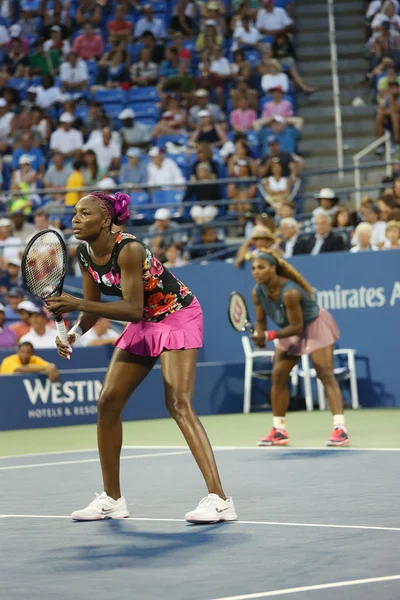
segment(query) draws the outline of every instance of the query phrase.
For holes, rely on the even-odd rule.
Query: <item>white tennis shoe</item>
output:
[[[129,517],[129,514],[125,499],[122,495],[118,500],[114,500],[104,492],[101,494],[95,494],[95,499],[84,509],[72,513],[71,518],[76,521],[90,521],[108,519],[120,519]]]
[[[232,498],[228,497],[225,501],[217,495],[212,493],[202,499],[198,505],[197,508],[185,515],[185,520],[190,523],[215,523],[221,521],[234,521],[238,518]]]

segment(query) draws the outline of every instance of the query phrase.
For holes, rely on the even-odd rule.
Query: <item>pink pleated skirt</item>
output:
[[[300,356],[304,354],[309,354],[317,350],[334,344],[340,338],[340,332],[335,320],[329,312],[321,308],[317,319],[305,329],[302,336],[294,336],[287,338],[276,340],[275,347],[286,352],[289,356]]]
[[[190,305],[171,314],[160,322],[153,322],[141,321],[137,323],[130,323],[125,329],[119,338],[114,342],[114,346],[136,355],[153,357],[157,357],[165,350],[192,349],[201,348],[203,344],[203,314],[199,301],[195,297]]]

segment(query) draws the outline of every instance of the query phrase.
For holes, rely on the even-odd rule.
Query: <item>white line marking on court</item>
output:
[[[239,520],[234,522],[225,522],[220,524],[223,525],[235,526],[244,525],[255,525],[278,526],[303,527],[315,528],[316,527],[340,529],[373,530],[382,531],[400,531],[400,528],[388,527],[353,525],[322,524],[304,523],[299,523],[259,521],[247,521]],[[180,518],[129,517],[123,520],[135,521],[158,522],[170,522],[185,523],[184,519]],[[70,518],[69,516],[61,515],[36,515],[14,514],[7,515],[0,515],[0,517],[11,518],[64,519]]]
[[[214,451],[228,450],[266,452],[264,453],[273,452],[309,451],[344,452],[342,453],[355,452],[400,452],[400,448],[366,448],[350,447],[340,448],[320,446],[321,447],[298,447],[294,446],[282,447],[268,447],[246,446],[213,446]],[[35,453],[6,455],[0,456],[0,460],[34,457],[81,453],[90,452],[98,452],[97,448],[56,451],[51,451]],[[124,446],[123,449],[128,450],[178,450],[188,448],[184,445],[158,446],[153,446],[141,445],[139,446]]]
[[[88,448],[84,449],[76,449],[57,451],[50,451],[34,453],[18,454],[0,456],[0,460],[4,460],[8,459],[17,458],[40,457],[41,456],[66,455],[70,454],[81,453],[98,452],[98,448]],[[183,445],[171,446],[147,446],[124,446],[122,450],[174,450],[187,449],[187,446]]]
[[[236,523],[252,525],[282,526],[294,527],[327,528],[353,529],[366,530],[398,531],[400,531],[400,527],[385,527],[375,526],[353,525],[324,524],[314,523],[283,522],[263,521],[243,521],[241,520]]]
[[[251,594],[232,596],[215,599],[212,600],[249,600],[270,597],[287,595],[310,591],[336,588],[383,582],[399,580],[400,578],[400,574],[398,575],[388,576],[346,581],[324,584],[299,587],[276,590]]]
[[[12,465],[4,466],[0,467],[0,471],[13,470],[27,469],[43,467],[56,466],[91,463],[99,462],[99,458],[97,457],[95,458],[87,459],[83,459],[68,461],[62,461],[42,463],[36,463],[21,465]],[[121,460],[136,459],[157,457],[181,455],[186,454],[190,454],[190,450],[180,450],[182,451],[168,452],[154,453],[130,455],[126,456],[121,456]]]

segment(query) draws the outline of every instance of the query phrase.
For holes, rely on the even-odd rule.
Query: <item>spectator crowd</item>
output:
[[[400,173],[395,169],[377,199],[365,197],[359,211],[350,212],[331,188],[325,186],[316,197],[317,209],[303,219],[300,190],[303,160],[296,151],[304,122],[296,113],[296,96],[316,92],[302,77],[295,55],[295,8],[293,0],[230,0],[168,0],[101,2],[94,0],[7,0],[0,3],[0,176],[0,348],[22,344],[11,363],[22,371],[30,364],[54,379],[58,376],[51,365],[35,364],[33,349],[53,346],[56,333],[45,311],[33,304],[21,288],[20,260],[24,246],[37,231],[51,227],[57,229],[66,239],[71,260],[70,274],[79,274],[73,259],[77,241],[71,236],[71,210],[88,188],[99,188],[111,193],[118,187],[131,193],[133,224],[158,258],[172,269],[210,256],[231,257],[239,268],[257,247],[274,247],[286,258],[299,254],[346,251],[359,252],[400,248]],[[400,29],[399,2],[372,0],[366,9],[370,38],[367,45],[371,64],[368,80],[377,87],[377,136],[390,126],[394,145],[400,143],[399,107]],[[90,345],[111,344],[117,335],[104,318],[82,342]],[[240,238],[240,244],[228,244],[227,237]]]

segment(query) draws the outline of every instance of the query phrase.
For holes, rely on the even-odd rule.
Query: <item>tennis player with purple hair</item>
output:
[[[60,296],[46,300],[47,307],[56,315],[80,310],[80,317],[68,334],[69,346],[63,345],[57,337],[57,350],[66,359],[71,352],[71,345],[102,317],[130,323],[115,343],[115,349],[103,385],[98,404],[98,419],[97,434],[104,489],[85,509],[72,512],[72,519],[86,521],[109,518],[115,519],[129,517],[126,501],[120,490],[120,455],[122,444],[122,428],[121,413],[133,392],[149,373],[159,357],[165,390],[166,406],[180,428],[204,478],[208,492],[196,508],[184,516],[188,522],[201,523],[237,519],[234,503],[223,491],[213,452],[206,433],[192,406],[198,350],[203,344],[203,316],[201,307],[194,294],[154,257],[148,248],[131,234],[113,230],[113,225],[120,226],[129,220],[129,196],[119,192],[112,196],[94,191],[77,202],[72,222],[75,238],[82,242],[76,250],[83,278],[83,300],[64,293]],[[119,297],[118,301],[101,302],[101,293]]]

